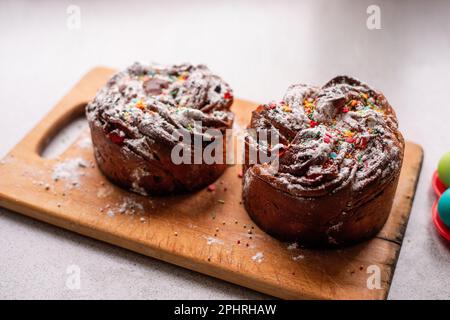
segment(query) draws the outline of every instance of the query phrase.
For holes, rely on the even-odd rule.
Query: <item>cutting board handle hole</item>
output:
[[[63,115],[45,132],[38,145],[38,153],[42,158],[51,159],[57,158],[59,156],[71,146],[84,130],[87,130],[88,125],[84,111],[87,103],[83,103],[76,106]]]

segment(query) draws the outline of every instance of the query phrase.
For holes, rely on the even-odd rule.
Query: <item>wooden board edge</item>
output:
[[[414,181],[412,190],[413,190],[411,199],[410,200],[410,204],[409,212],[401,230],[401,241],[393,241],[388,239],[382,238],[378,238],[380,239],[397,244],[397,248],[395,249],[395,253],[393,263],[392,263],[388,281],[388,286],[382,299],[385,300],[388,298],[393,278],[398,261],[403,242],[407,226],[409,222],[410,217],[412,208],[416,194],[418,183],[420,179],[423,163],[424,155],[424,151],[422,146],[414,142],[408,141],[408,144],[418,149],[420,155],[420,159],[418,161],[418,165],[416,174],[414,175],[415,179]]]

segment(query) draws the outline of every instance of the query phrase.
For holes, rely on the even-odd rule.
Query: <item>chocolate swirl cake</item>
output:
[[[351,77],[338,76],[320,88],[301,84],[290,86],[282,101],[259,106],[252,114],[250,128],[273,130],[280,143],[276,146],[264,145],[251,137],[247,138],[246,155],[251,150],[278,152],[278,163],[245,163],[245,167],[243,197],[246,208],[253,220],[264,230],[282,240],[296,241],[313,246],[344,245],[360,241],[376,234],[383,226],[391,209],[403,159],[404,141],[399,131],[395,113],[382,93]]]
[[[164,67],[156,66],[146,66],[136,63],[124,71],[113,76],[86,107],[87,118],[90,126],[96,160],[101,171],[111,180],[117,184],[140,194],[163,194],[190,191],[204,187],[218,178],[226,168],[226,164],[215,163],[211,164],[200,163],[194,164],[193,156],[195,139],[201,139],[202,149],[215,139],[204,132],[208,129],[215,129],[223,135],[227,128],[231,128],[234,116],[230,110],[233,100],[232,92],[228,84],[219,77],[211,73],[206,66],[185,64]],[[173,163],[171,156],[173,148],[183,142],[187,150],[192,152],[191,163]],[[179,138],[186,135],[193,138],[186,142]]]

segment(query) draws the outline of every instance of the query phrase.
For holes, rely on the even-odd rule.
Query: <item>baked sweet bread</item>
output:
[[[282,240],[297,241],[307,246],[343,246],[364,240],[379,232],[389,215],[393,201],[403,160],[404,140],[399,130],[395,113],[383,94],[356,79],[339,75],[320,88],[301,84],[290,86],[282,101],[262,105],[253,111],[249,127],[257,131],[265,129],[275,132],[280,145],[264,145],[253,137],[248,137],[246,145],[243,184],[243,201],[249,214],[256,224],[268,233]],[[278,162],[248,162],[248,155],[251,150],[278,152]]]
[[[195,190],[208,185],[218,178],[226,168],[226,163],[196,163],[192,162],[175,163],[172,158],[172,152],[175,146],[182,143],[193,156],[195,139],[199,138],[203,149],[213,140],[204,132],[208,129],[215,129],[222,134],[232,126],[234,116],[230,109],[233,102],[232,90],[221,78],[211,73],[206,66],[186,64],[163,67],[154,65],[148,66],[136,63],[123,71],[113,76],[86,107],[86,112],[91,131],[96,161],[101,171],[113,182],[125,188],[143,195],[177,193]],[[180,132],[193,138],[189,141],[180,139]]]

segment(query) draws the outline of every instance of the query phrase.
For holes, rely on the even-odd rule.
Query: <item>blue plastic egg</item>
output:
[[[442,221],[446,226],[450,228],[450,188],[443,193],[438,202],[438,210],[439,216]]]

